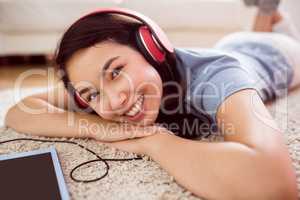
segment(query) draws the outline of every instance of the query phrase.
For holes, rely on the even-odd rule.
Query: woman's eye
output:
[[[118,66],[120,67],[116,67],[116,68],[112,70],[111,77],[113,79],[117,76],[118,76],[123,67],[124,66]]]
[[[93,92],[95,93],[91,93],[90,96],[89,94],[87,98],[88,102],[89,102],[95,99],[99,94],[99,92]]]

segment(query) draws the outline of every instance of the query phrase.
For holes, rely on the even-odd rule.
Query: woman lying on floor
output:
[[[60,70],[65,87],[57,87],[47,92],[29,96],[21,101],[27,108],[48,110],[35,114],[24,109],[17,104],[10,109],[6,116],[6,125],[18,131],[36,135],[56,137],[86,137],[125,151],[148,155],[174,177],[178,183],[198,196],[210,199],[297,199],[296,175],[281,131],[263,103],[285,96],[287,91],[299,85],[300,53],[300,43],[295,39],[298,33],[293,28],[293,24],[276,11],[268,15],[258,14],[255,27],[256,32],[239,32],[227,36],[217,43],[213,49],[203,49],[191,50],[180,48],[172,48],[162,33],[150,37],[148,26],[141,27],[141,22],[133,21],[116,14],[103,13],[99,11],[82,17],[71,26],[63,36],[56,54],[56,63]],[[207,142],[191,138],[204,137],[209,134],[221,134],[225,137],[223,142]]]

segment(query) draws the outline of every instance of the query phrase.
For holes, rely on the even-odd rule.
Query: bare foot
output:
[[[253,27],[253,31],[258,32],[272,32],[273,28],[273,26],[277,23],[282,20],[283,17],[282,16],[279,11],[274,11],[270,14],[265,14],[259,11],[257,13]]]
[[[283,20],[283,16],[282,15],[279,11],[275,11],[273,15],[273,17],[272,26],[273,26],[282,20]]]

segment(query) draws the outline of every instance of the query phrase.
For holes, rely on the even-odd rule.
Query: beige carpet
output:
[[[176,183],[172,177],[157,164],[146,157],[142,160],[122,162],[108,162],[111,168],[107,177],[97,182],[85,184],[73,182],[69,177],[69,173],[71,169],[82,162],[95,158],[94,156],[87,153],[77,147],[66,144],[41,143],[33,142],[16,142],[12,144],[7,144],[0,146],[0,154],[4,154],[34,150],[47,147],[54,145],[57,149],[65,178],[71,199],[89,199],[93,200],[98,199],[157,199],[161,200],[174,199],[199,199]],[[274,116],[285,133],[284,133],[297,174],[298,180],[298,188],[300,189],[299,181],[300,181],[300,99],[300,89],[289,94],[288,98],[284,98],[279,100],[268,107],[273,116]],[[30,137],[20,133],[18,133],[11,129],[3,126],[3,120],[6,112],[9,107],[14,104],[12,91],[7,90],[0,92],[0,104],[1,108],[0,121],[0,141],[14,138],[25,137]],[[136,156],[133,154],[123,152],[97,144],[95,142],[86,140],[72,139],[92,149],[104,158],[126,158]],[[92,178],[104,172],[105,165],[101,164],[92,164],[82,168],[76,175],[76,177],[87,178]],[[43,90],[43,88],[31,89],[24,90],[21,96],[26,96],[32,93]],[[208,142],[212,142],[221,138],[210,138]]]

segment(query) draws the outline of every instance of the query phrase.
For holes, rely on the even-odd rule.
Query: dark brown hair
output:
[[[94,45],[97,43],[109,40],[122,44],[127,45],[134,49],[138,49],[137,45],[136,45],[134,32],[141,23],[128,20],[117,15],[105,14],[99,14],[99,13],[84,17],[72,24],[63,35],[58,47],[55,52],[54,61],[56,66],[64,72],[64,76],[62,80],[66,86],[69,81],[66,71],[66,63],[75,52],[81,49],[89,47]]]
[[[138,45],[136,41],[136,34],[138,27],[142,25],[142,23],[123,16],[112,14],[104,13],[95,13],[81,18],[71,25],[64,34],[55,52],[54,61],[56,67],[61,70],[62,74],[61,80],[62,80],[66,89],[70,92],[74,93],[74,89],[69,79],[66,67],[66,63],[75,52],[81,49],[89,47],[104,41],[111,40],[117,43],[129,46],[129,47],[140,52]],[[171,74],[176,74],[175,68],[172,70],[170,66],[175,64],[175,57],[168,55],[168,60],[165,64],[168,66],[158,66],[158,64],[151,62],[146,57],[144,58],[150,62],[160,75],[163,82],[166,82],[170,80],[178,80],[174,78],[171,78]],[[171,92],[173,91],[168,88],[165,88],[164,93]]]

